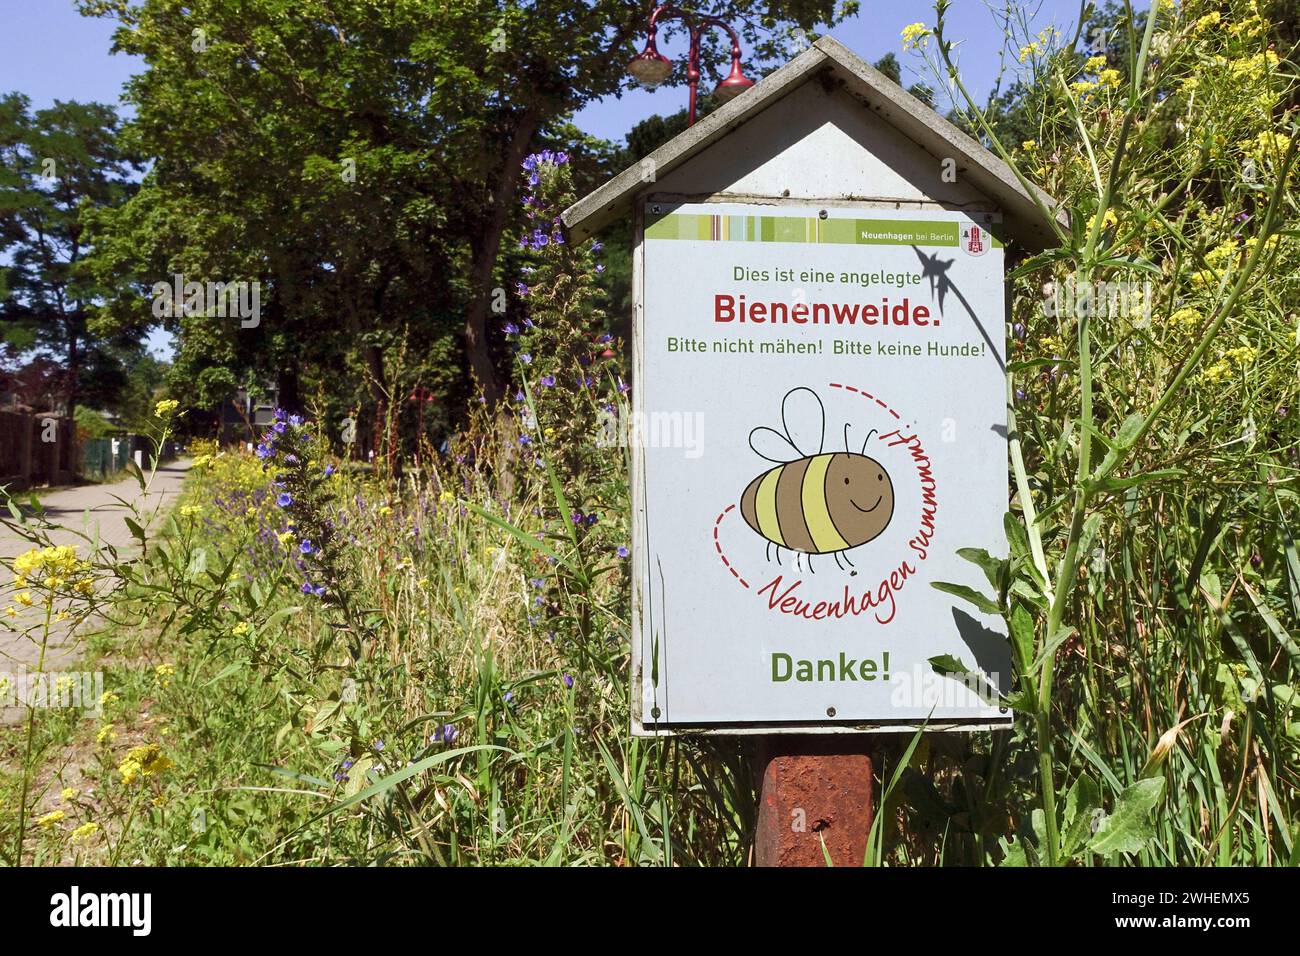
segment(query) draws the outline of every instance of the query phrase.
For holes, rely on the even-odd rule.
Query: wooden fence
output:
[[[0,411],[0,485],[14,491],[45,484],[66,484],[72,481],[80,464],[74,423],[52,413],[34,413],[22,411]]]

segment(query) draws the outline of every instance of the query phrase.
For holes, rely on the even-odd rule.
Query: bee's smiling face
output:
[[[828,509],[832,520],[840,534],[852,548],[868,542],[883,532],[889,523],[894,509],[894,495],[891,478],[879,462],[865,455],[845,453],[835,454],[827,470],[826,493]]]

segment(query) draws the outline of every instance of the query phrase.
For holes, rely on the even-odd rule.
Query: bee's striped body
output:
[[[874,460],[864,455],[840,452],[814,455],[779,465],[753,479],[741,497],[740,509],[745,522],[760,535],[776,545],[807,554],[824,554],[843,551],[868,542],[883,531],[893,510],[892,485],[883,468]]]

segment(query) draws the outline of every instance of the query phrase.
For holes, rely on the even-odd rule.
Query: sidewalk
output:
[[[47,520],[67,530],[54,531],[51,535],[54,545],[77,545],[79,557],[88,558],[88,544],[77,532],[93,538],[97,535],[101,545],[112,545],[121,553],[131,551],[135,539],[123,518],[132,512],[119,499],[136,503],[143,517],[157,514],[153,527],[157,526],[178,494],[191,462],[185,460],[170,463],[159,467],[147,497],[143,495],[136,480],[130,477],[110,484],[90,485],[54,492],[40,499]],[[36,668],[40,651],[39,646],[22,631],[34,625],[40,627],[43,613],[35,608],[27,608],[16,618],[4,618],[2,623],[15,627],[16,631],[0,626],[0,674],[16,675]],[[79,639],[67,624],[55,624],[52,629],[45,660],[45,671],[57,671],[78,659]],[[32,545],[0,525],[0,557],[9,562]],[[12,575],[6,567],[0,567],[0,607],[11,606],[13,597]],[[80,630],[92,630],[97,623],[93,619],[81,623]],[[0,724],[9,710],[0,705]]]

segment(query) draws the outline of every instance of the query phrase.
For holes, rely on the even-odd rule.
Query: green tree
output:
[[[117,18],[116,49],[143,57],[148,68],[127,87],[136,115],[128,130],[129,142],[157,160],[132,208],[102,220],[110,250],[97,274],[135,291],[137,303],[121,301],[105,321],[138,321],[141,283],[185,269],[199,277],[258,280],[264,285],[262,327],[242,337],[194,317],[172,322],[183,330],[178,369],[206,361],[196,379],[234,377],[243,362],[280,377],[282,402],[294,403],[298,372],[305,367],[337,371],[354,356],[368,382],[378,421],[396,392],[384,360],[406,330],[418,339],[439,340],[449,320],[458,324],[468,368],[490,404],[503,393],[496,355],[501,339],[487,322],[513,295],[502,246],[521,224],[516,200],[523,157],[565,135],[568,117],[585,103],[627,87],[624,65],[634,51],[649,10],[617,0],[546,0],[528,5],[471,0],[360,3],[337,0],[83,0],[83,13]],[[730,1],[711,11],[737,23],[760,64],[785,54],[791,24],[808,29],[842,15],[832,0]],[[711,37],[707,56],[713,65],[727,52]],[[203,359],[192,358],[186,339],[202,340]]]
[[[87,373],[103,364],[102,343],[88,328],[87,321],[97,293],[83,273],[82,262],[90,250],[84,219],[90,210],[120,205],[131,193],[133,164],[117,143],[118,118],[110,106],[57,101],[51,108],[30,112],[28,99],[12,93],[0,101],[0,250],[8,249],[7,296],[0,311],[16,351],[37,351],[55,357],[63,367],[61,394],[67,415],[73,415]]]

